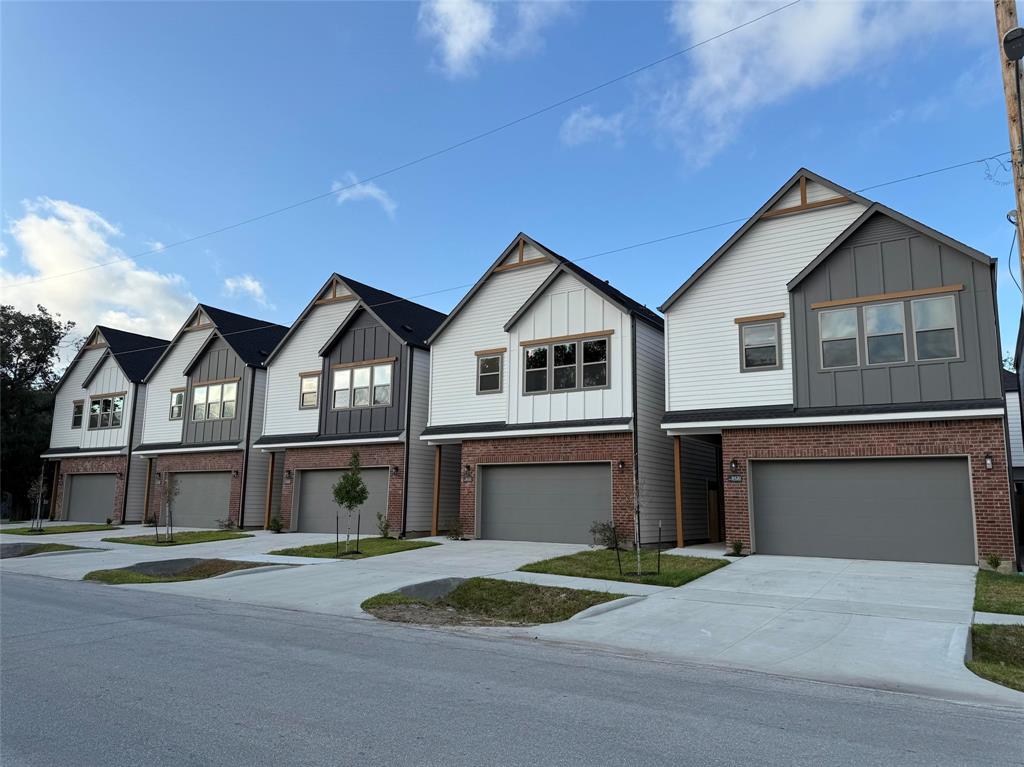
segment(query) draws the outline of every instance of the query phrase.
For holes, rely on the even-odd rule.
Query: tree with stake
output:
[[[354,451],[348,465],[348,471],[340,477],[338,481],[332,488],[333,498],[339,510],[336,514],[336,557],[339,556],[340,523],[339,519],[340,509],[345,508],[349,515],[349,527],[346,538],[346,555],[350,553],[348,549],[349,539],[351,532],[351,516],[353,511],[360,508],[368,498],[368,490],[361,476],[360,460],[358,451]],[[359,542],[358,538],[359,524],[359,514],[357,514],[357,541],[354,553],[359,553]]]
[[[176,499],[180,492],[180,486],[175,474],[169,472],[165,484],[166,529],[165,538],[165,542],[173,542],[173,513]],[[156,527],[156,534],[157,541],[159,544],[159,527]]]
[[[42,506],[45,494],[44,472],[41,468],[40,475],[33,480],[30,485],[28,491],[28,496],[35,506],[35,512],[33,516],[31,527],[32,532],[43,532],[42,513]]]

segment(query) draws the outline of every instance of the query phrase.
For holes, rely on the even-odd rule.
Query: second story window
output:
[[[547,391],[548,386],[547,382],[548,350],[546,346],[529,348],[525,349],[524,380],[524,393],[542,393]]]
[[[124,400],[124,394],[104,395],[91,399],[88,426],[90,430],[98,429],[119,428],[122,423]]]
[[[956,309],[954,296],[939,297],[915,300],[911,302],[917,360],[923,361],[955,358],[959,356],[956,322]]]
[[[169,420],[181,420],[183,417],[185,394],[185,389],[171,390],[170,397]]]
[[[530,394],[565,392],[607,387],[609,379],[608,366],[609,338],[564,341],[555,341],[548,345],[527,347],[524,351],[524,368],[523,393]]]
[[[236,410],[237,390],[237,380],[228,382],[212,383],[198,385],[193,388],[193,406],[192,421],[202,421],[228,419],[234,418]]]
[[[767,322],[753,322],[740,324],[741,360],[741,371],[772,370],[780,368],[779,337],[780,323],[774,320]]]
[[[84,413],[84,400],[77,400],[73,402],[73,409],[71,427],[73,429],[80,429],[82,425]]]
[[[309,374],[300,374],[300,400],[299,405],[300,409],[317,409],[319,402],[319,395],[320,373],[311,373]]]
[[[502,358],[501,354],[488,355],[482,354],[477,357],[477,393],[480,394],[501,392],[502,387]]]
[[[826,369],[857,366],[859,362],[859,351],[858,312],[855,307],[821,312],[819,316],[820,343],[821,349],[821,368]]]
[[[344,367],[333,370],[332,377],[331,408],[335,410],[353,408],[362,408],[376,406],[387,406],[392,404],[392,391],[393,363]]]
[[[867,359],[868,364],[900,363],[906,361],[904,305],[900,302],[865,306],[863,309]]]

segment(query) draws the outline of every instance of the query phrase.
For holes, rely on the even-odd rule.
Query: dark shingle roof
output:
[[[241,315],[204,304],[199,305],[216,326],[218,331],[247,366],[259,367],[287,332],[288,328],[268,321]]]
[[[162,339],[133,333],[106,326],[97,326],[115,359],[129,380],[135,383],[140,383],[168,346],[169,341]]]
[[[624,307],[631,313],[639,316],[658,328],[663,328],[664,323],[662,318],[653,311],[628,296],[613,286],[607,281],[599,278],[568,259],[558,256],[566,267],[576,275],[604,294],[612,301]]]
[[[427,348],[426,341],[446,318],[445,314],[379,289],[351,279],[343,275],[339,275],[344,283],[349,286],[374,314],[405,342],[421,348]]]
[[[1017,373],[1003,368],[1001,370],[1002,387],[1003,391],[1019,391],[1019,381]]]

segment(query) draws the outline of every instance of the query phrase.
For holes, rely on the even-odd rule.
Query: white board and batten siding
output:
[[[863,212],[865,206],[852,202],[759,221],[667,310],[666,323],[668,411],[790,404],[794,400],[788,283]],[[739,333],[735,318],[783,312],[781,346],[782,369],[740,373]],[[816,184],[808,183],[809,197]],[[822,199],[815,188],[815,198]]]
[[[55,396],[50,444],[50,448],[69,447],[81,447],[84,439],[83,434],[87,425],[88,401],[85,402],[82,429],[72,429],[73,403],[77,400],[88,400],[81,384],[107,349],[103,347],[86,350],[67,374]]]
[[[88,449],[125,447],[128,443],[128,434],[132,404],[132,391],[133,387],[113,357],[108,356],[102,363],[90,381],[83,395],[85,399],[82,429],[82,447]],[[121,424],[118,428],[88,429],[90,399],[100,394],[110,394],[124,392],[124,403]]]
[[[1005,395],[1011,459],[1011,467],[1024,467],[1024,433],[1022,433],[1022,426],[1020,400],[1017,391],[1007,391]]]
[[[427,423],[430,371],[430,353],[425,350],[409,347],[409,351],[412,358],[409,421],[407,428],[408,460],[406,490],[406,531],[413,533],[430,532],[432,525],[435,448],[419,438]]]
[[[250,428],[245,500],[243,510],[243,526],[247,528],[264,528],[266,505],[266,492],[269,473],[270,455],[251,446],[261,437],[267,393],[267,371],[259,368],[253,370],[254,382]]]
[[[550,274],[555,265],[552,261],[538,265],[492,273],[477,292],[452,320],[431,347],[432,366],[429,421],[431,426],[471,423],[503,422],[507,419],[509,385],[508,366],[511,349],[504,356],[505,373],[502,392],[480,395],[476,391],[476,351],[509,346],[509,336],[503,326]],[[528,247],[524,259],[540,258],[540,253]]]
[[[170,420],[170,389],[186,387],[187,380],[183,373],[186,366],[193,358],[201,346],[209,337],[211,331],[202,330],[183,333],[172,346],[155,371],[151,372],[147,385],[145,416],[143,426],[143,442],[147,444],[175,442],[181,442],[184,420]]]
[[[672,440],[661,430],[660,425],[664,412],[664,341],[662,332],[638,320],[634,324],[636,349],[636,405],[635,426],[637,434],[637,453],[639,473],[640,531],[641,544],[654,543],[658,540],[658,522],[662,525],[662,541],[673,541],[675,533],[674,456]]]
[[[595,290],[571,274],[561,273],[510,329],[508,336],[508,353],[505,382],[509,395],[508,423],[523,424],[593,419],[628,417],[632,416],[632,325],[630,316]],[[532,340],[603,331],[610,330],[608,366],[609,386],[599,389],[540,394],[523,394],[523,342]]]
[[[263,434],[267,435],[312,434],[318,431],[319,409],[299,409],[300,384],[299,374],[322,369],[319,351],[350,313],[356,304],[354,300],[314,306],[267,367],[267,380],[268,394],[266,402]],[[321,381],[321,398],[329,388],[330,381]]]

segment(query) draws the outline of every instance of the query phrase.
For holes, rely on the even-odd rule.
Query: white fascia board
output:
[[[271,452],[282,449],[301,448],[311,448],[335,446],[367,444],[394,443],[399,443],[405,440],[404,434],[391,437],[369,438],[355,438],[339,440],[310,442],[278,443],[271,445],[264,445],[256,446],[263,452]]]
[[[433,445],[452,443],[475,439],[494,439],[593,433],[624,432],[633,431],[632,423],[626,424],[612,424],[570,428],[534,428],[481,432],[471,432],[433,435],[421,435],[419,439]]]
[[[724,429],[842,424],[861,423],[877,423],[934,420],[960,420],[999,417],[1005,416],[1001,407],[969,410],[927,411],[897,413],[827,416],[796,417],[668,423],[662,425],[662,429],[672,436],[717,433]]]
[[[124,448],[104,451],[76,452],[41,455],[40,457],[44,459],[83,458],[112,456],[125,455],[126,453]]]
[[[138,450],[133,451],[134,455],[144,456],[183,453],[214,452],[243,450],[242,442],[231,445],[227,445],[204,447],[190,447]]]

